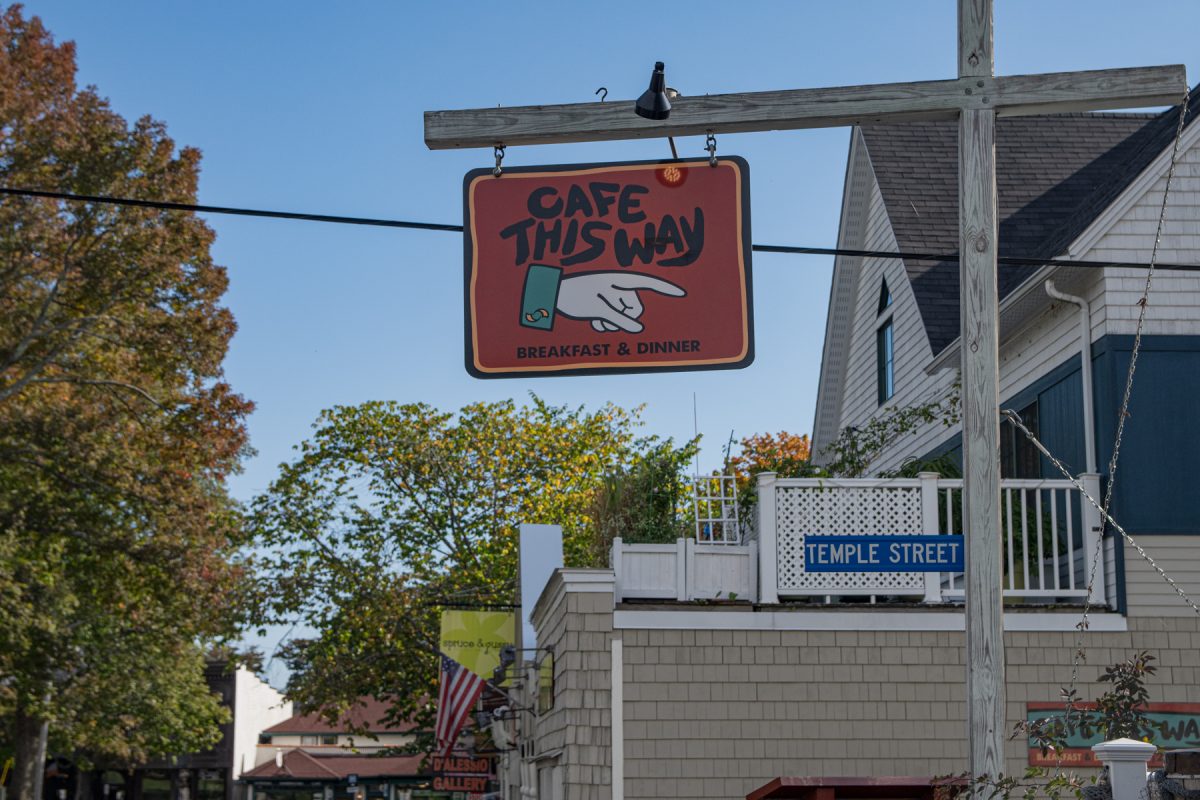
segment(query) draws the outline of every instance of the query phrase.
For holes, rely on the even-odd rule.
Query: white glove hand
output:
[[[650,275],[632,272],[594,272],[572,275],[562,279],[559,287],[556,308],[558,312],[573,319],[590,320],[594,331],[640,333],[645,327],[638,321],[644,310],[638,291],[651,291],[670,297],[683,297],[687,294],[681,287]]]

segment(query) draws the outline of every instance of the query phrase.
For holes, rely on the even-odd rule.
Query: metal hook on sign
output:
[[[596,90],[595,95],[601,95],[600,100],[601,103],[605,101],[607,96],[608,91],[607,88],[603,86]]]
[[[717,167],[716,144],[716,139],[713,133],[709,132],[706,139],[705,148],[709,154],[709,161],[710,167]]]
[[[501,144],[494,147],[495,165],[493,171],[494,177],[500,177],[502,173],[501,163],[505,154],[505,146]]]

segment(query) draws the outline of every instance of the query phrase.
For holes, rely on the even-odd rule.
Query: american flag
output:
[[[441,655],[441,671],[435,731],[438,753],[443,756],[448,755],[451,751],[459,733],[482,691],[485,681],[479,676],[447,656]]]

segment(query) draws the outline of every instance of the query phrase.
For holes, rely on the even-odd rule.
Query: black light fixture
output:
[[[666,90],[665,77],[665,66],[663,62],[656,62],[651,78],[649,87],[638,99],[635,106],[635,111],[639,116],[653,120],[663,120],[668,118],[671,108],[671,104]]]

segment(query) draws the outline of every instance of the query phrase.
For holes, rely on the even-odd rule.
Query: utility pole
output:
[[[1181,65],[994,77],[993,0],[958,0],[958,78],[948,80],[674,98],[669,118],[658,122],[635,115],[633,101],[425,112],[425,140],[430,149],[530,145],[957,119],[959,124],[960,291],[963,398],[964,523],[966,540],[967,676],[969,768],[973,776],[998,776],[1004,769],[1005,720],[999,474],[998,317],[995,121],[997,117],[1167,105],[1179,102],[1187,90],[1185,70]]]

